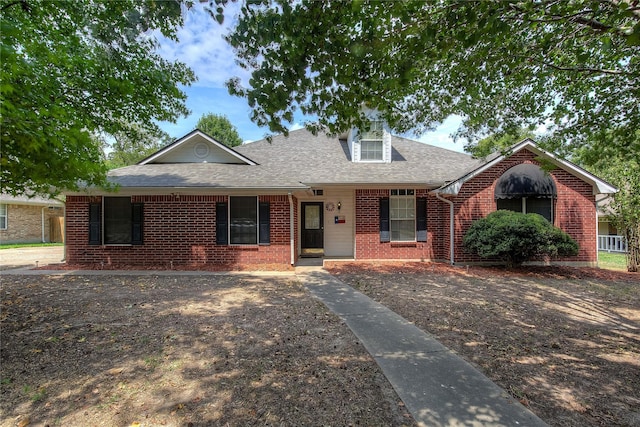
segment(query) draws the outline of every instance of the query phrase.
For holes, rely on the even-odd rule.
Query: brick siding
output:
[[[41,206],[10,204],[6,204],[7,208],[7,229],[0,231],[0,243],[38,243],[42,242],[42,215],[44,211],[44,239],[46,243],[51,242],[50,225],[50,217],[63,217],[63,209],[49,209]]]
[[[595,264],[597,259],[596,238],[596,229],[597,225],[596,216],[595,197],[592,193],[592,186],[562,169],[555,169],[549,172],[557,188],[557,197],[554,208],[554,224],[566,232],[579,243],[580,249],[578,256],[555,260],[555,261],[576,263]],[[480,262],[484,260],[465,252],[462,247],[462,240],[464,235],[473,221],[483,217],[496,210],[496,202],[494,198],[495,185],[498,178],[511,167],[521,163],[531,163],[539,165],[535,154],[527,150],[522,150],[471,179],[463,184],[457,197],[453,198],[455,213],[455,259],[457,263],[474,262]]]
[[[444,204],[428,193],[428,189],[416,189],[416,197],[427,197],[427,242],[380,242],[380,229],[379,200],[385,197],[389,197],[389,190],[369,189],[356,190],[356,219],[355,258],[363,260],[418,260],[423,261],[443,259],[442,252],[444,248],[441,238],[443,224],[441,216],[442,206]]]
[[[184,266],[195,268],[208,265],[258,264],[289,264],[291,258],[289,232],[289,202],[287,196],[259,196],[259,201],[270,201],[270,245],[216,245],[216,202],[224,202],[228,200],[228,196],[132,196],[131,203],[143,203],[143,245],[88,245],[89,217],[89,203],[100,203],[102,197],[78,196],[67,196],[67,259],[69,264],[90,265],[100,264],[105,266],[118,265],[176,267]]]

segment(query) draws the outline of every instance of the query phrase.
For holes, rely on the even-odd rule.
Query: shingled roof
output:
[[[467,155],[396,136],[392,137],[392,161],[388,163],[351,162],[347,141],[321,134],[316,136],[303,129],[290,132],[288,138],[281,135],[273,137],[271,141],[263,140],[245,144],[234,148],[236,152],[258,164],[185,163],[165,164],[146,163],[114,170],[109,173],[109,180],[123,187],[157,188],[162,187],[193,188],[266,189],[299,189],[322,185],[397,185],[426,186],[434,189],[448,181],[456,179],[471,169],[478,167],[482,162]]]

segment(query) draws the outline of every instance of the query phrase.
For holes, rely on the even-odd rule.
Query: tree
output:
[[[491,135],[482,139],[476,143],[470,143],[465,146],[465,151],[476,158],[484,158],[495,152],[502,151],[507,149],[527,138],[534,139],[535,135],[533,132],[525,129],[521,129],[515,134],[505,134],[501,136]]]
[[[242,144],[242,140],[238,133],[236,128],[229,120],[226,116],[210,113],[202,115],[197,124],[197,128],[206,133],[217,141],[231,147],[237,146]]]
[[[110,169],[133,165],[151,155],[171,142],[171,138],[165,131],[160,131],[156,133],[145,133],[142,139],[131,139],[125,134],[118,134],[114,135],[114,141],[110,146],[110,150],[106,157],[107,167]]]
[[[63,189],[77,189],[79,180],[88,185],[104,185],[106,171],[100,141],[108,135],[125,135],[133,141],[144,133],[158,131],[157,121],[172,121],[188,112],[184,103],[186,96],[177,86],[191,84],[196,77],[184,64],[167,62],[156,53],[157,43],[152,31],[156,30],[175,40],[177,27],[182,24],[181,2],[169,2],[125,0],[103,2],[95,0],[0,0],[1,20],[0,113],[2,117],[0,169],[1,191],[12,194],[55,193]]]
[[[484,218],[474,221],[463,238],[463,245],[466,250],[483,258],[497,258],[506,262],[508,266],[519,265],[526,261],[547,257],[570,256],[577,255],[579,248],[577,243],[569,235],[553,225],[539,214],[526,214],[503,210],[499,210],[489,214]]]
[[[574,155],[574,160],[596,174],[609,181],[620,190],[613,195],[610,207],[613,212],[612,219],[615,226],[624,233],[627,244],[627,269],[631,272],[640,271],[640,159],[639,155],[631,156],[620,155],[616,150],[610,149],[618,144],[614,142],[609,144],[606,142],[618,136],[612,133],[606,133],[589,147],[577,151]],[[631,136],[636,139],[631,143],[640,149],[640,130],[636,130]],[[601,147],[599,154],[590,148],[597,145]]]
[[[499,135],[547,123],[570,149],[588,144],[594,140],[589,137],[605,129],[615,134],[615,150],[633,155],[629,137],[640,126],[640,8],[634,0],[611,0],[473,2],[465,0],[383,2],[363,0],[348,2],[322,2],[303,0],[295,3],[258,1],[243,6],[236,29],[228,38],[239,64],[251,72],[251,79],[245,88],[237,78],[227,82],[230,93],[245,97],[252,108],[252,121],[284,134],[296,111],[317,115],[318,125],[307,124],[313,130],[321,127],[336,133],[365,122],[360,113],[362,105],[378,110],[396,131],[414,130],[420,132],[430,129],[452,114],[459,114],[464,120],[456,136],[477,140],[491,132]]]

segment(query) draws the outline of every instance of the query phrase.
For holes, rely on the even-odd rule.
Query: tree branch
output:
[[[8,9],[13,6],[20,4],[23,11],[27,12],[31,12],[31,8],[27,1],[28,0],[17,0],[15,1],[7,4],[3,6],[0,10],[4,12],[7,8]]]

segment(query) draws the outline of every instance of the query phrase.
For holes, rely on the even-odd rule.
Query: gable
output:
[[[593,194],[612,194],[618,192],[617,188],[587,171],[568,161],[561,159],[550,153],[540,148],[530,139],[526,139],[511,148],[507,154],[499,155],[492,158],[480,166],[457,179],[445,184],[433,192],[441,194],[457,195],[464,183],[472,179],[493,166],[497,165],[504,160],[521,151],[525,150],[530,152],[536,156],[543,158],[559,168],[578,178],[582,181],[592,186]]]
[[[138,165],[155,164],[199,163],[238,164],[255,165],[256,163],[232,149],[217,141],[205,133],[199,130],[195,130],[179,139],[138,163]]]

